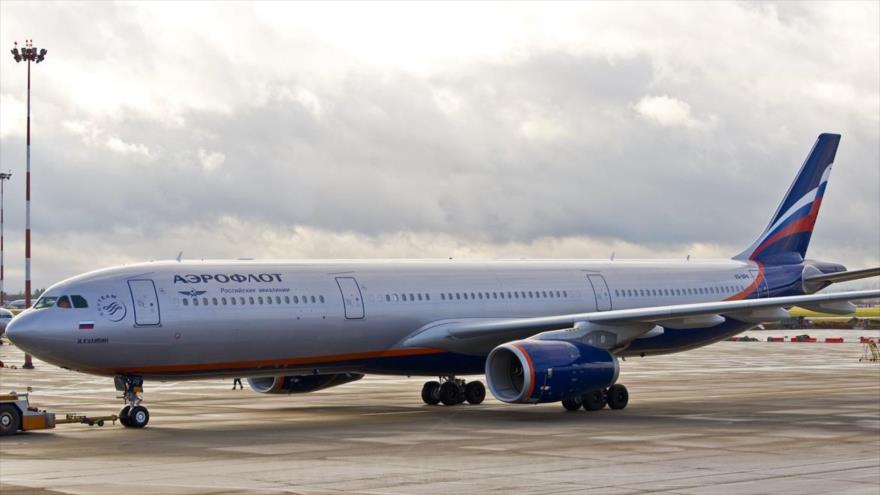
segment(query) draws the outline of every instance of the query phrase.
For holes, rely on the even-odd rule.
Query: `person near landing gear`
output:
[[[243,390],[243,386],[242,383],[241,378],[234,378],[234,380],[232,390],[236,390],[236,386],[238,386],[238,388]]]

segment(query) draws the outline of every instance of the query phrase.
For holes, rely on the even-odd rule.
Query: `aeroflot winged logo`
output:
[[[173,282],[175,284],[181,283],[186,284],[207,283],[212,281],[223,284],[233,282],[233,283],[254,282],[259,283],[282,282],[282,275],[279,273],[266,273],[228,274],[218,273],[220,274],[175,274]]]
[[[103,317],[111,321],[116,322],[120,321],[126,316],[127,310],[125,304],[114,294],[108,294],[100,297],[97,301],[97,312]]]
[[[207,292],[205,291],[198,291],[194,289],[187,291],[178,291],[180,294],[192,297],[197,297]]]

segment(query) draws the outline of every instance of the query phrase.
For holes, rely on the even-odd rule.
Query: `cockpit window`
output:
[[[69,300],[68,296],[62,296],[57,300],[56,305],[57,307],[62,308],[68,309],[72,307],[70,300]]]
[[[46,308],[54,306],[58,298],[56,297],[42,297],[35,303],[34,308],[39,309]]]
[[[71,300],[73,304],[74,308],[87,308],[88,304],[86,300],[82,296],[78,295],[71,295]]]

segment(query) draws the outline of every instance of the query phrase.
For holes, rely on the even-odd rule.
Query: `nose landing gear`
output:
[[[142,428],[146,426],[149,421],[150,416],[147,408],[141,405],[142,399],[140,395],[143,391],[143,379],[139,376],[116,376],[114,379],[114,384],[117,390],[123,392],[122,398],[125,404],[118,414],[119,421],[126,427],[133,428]]]

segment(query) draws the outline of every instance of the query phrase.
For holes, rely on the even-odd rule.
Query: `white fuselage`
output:
[[[60,282],[46,291],[42,297],[82,296],[88,307],[51,307],[27,310],[29,331],[19,331],[16,342],[24,348],[39,348],[41,358],[61,366],[102,375],[133,374],[161,378],[183,378],[193,376],[260,376],[299,372],[354,371],[432,375],[472,372],[482,356],[449,356],[436,349],[402,347],[401,342],[427,324],[443,320],[554,315],[745,298],[763,275],[760,264],[737,261],[606,261],[564,260],[542,261],[375,260],[371,261],[213,261],[153,262],[97,271]]]

